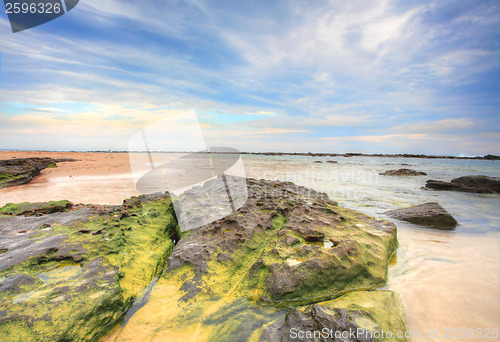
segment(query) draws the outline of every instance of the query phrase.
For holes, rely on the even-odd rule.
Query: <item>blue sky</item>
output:
[[[139,129],[178,112],[196,109],[207,145],[235,147],[242,151],[411,153],[462,155],[500,154],[500,3],[496,1],[313,1],[275,1],[85,0],[66,15],[39,27],[12,34],[5,14],[0,15],[1,63],[0,88],[0,149],[95,150],[126,150],[128,140]]]

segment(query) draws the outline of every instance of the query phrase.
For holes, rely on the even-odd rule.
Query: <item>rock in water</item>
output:
[[[30,182],[35,176],[39,175],[41,170],[50,167],[55,167],[57,161],[51,158],[18,158],[20,159],[0,160],[0,189],[23,184]]]
[[[245,341],[250,340],[272,341],[286,333],[286,325],[296,321],[305,326],[314,328],[313,323],[323,319],[328,326],[344,329],[361,327],[371,331],[392,329],[405,330],[405,321],[399,300],[393,292],[363,291],[385,285],[387,275],[388,260],[397,247],[396,228],[392,223],[364,215],[355,211],[339,207],[324,194],[286,182],[248,179],[248,200],[243,207],[231,215],[196,230],[192,230],[183,236],[168,260],[168,268],[159,279],[151,293],[148,303],[134,314],[118,336],[117,341],[143,340],[172,341]],[[262,331],[267,324],[270,328]]]
[[[452,180],[451,182],[452,184],[461,186],[467,189],[471,189],[484,190],[488,191],[490,193],[500,193],[500,178],[495,177],[479,176],[464,176]]]
[[[269,342],[280,341],[284,342],[305,341],[343,341],[362,342],[383,341],[374,334],[374,327],[385,326],[384,332],[390,331],[393,335],[390,341],[405,341],[405,339],[396,337],[396,332],[400,331],[405,332],[407,328],[403,321],[393,319],[387,312],[391,313],[395,316],[404,316],[404,309],[397,295],[390,291],[355,291],[333,300],[292,309],[283,316],[264,328],[259,340],[261,342]],[[312,335],[315,331],[320,338],[299,338],[299,333]]]
[[[90,341],[102,334],[121,318],[133,299],[159,274],[174,246],[172,240],[179,232],[169,196],[147,195],[126,200],[122,206],[81,206],[71,208],[66,200],[56,206],[46,203],[10,205],[0,209],[0,341]],[[42,216],[31,216],[32,211]]]
[[[458,222],[441,206],[435,202],[431,202],[403,209],[394,210],[386,212],[390,217],[420,225],[443,230],[451,230],[455,228]]]
[[[409,176],[428,175],[424,172],[420,172],[415,170],[402,168],[404,169],[393,170],[389,170],[382,173],[378,173],[381,175],[396,176]]]
[[[432,180],[428,180],[426,184],[425,188],[430,189],[439,190],[462,191],[462,192],[483,193],[500,193],[500,178],[496,177],[480,176],[464,176],[452,180],[451,182],[447,182]]]

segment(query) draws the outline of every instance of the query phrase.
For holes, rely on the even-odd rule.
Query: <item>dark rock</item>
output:
[[[196,282],[208,272],[207,263],[218,249],[231,254],[246,244],[253,243],[256,234],[271,234],[275,236],[297,235],[301,237],[303,246],[308,248],[308,243],[321,242],[325,239],[344,234],[342,216],[349,216],[352,222],[364,222],[360,225],[383,231],[386,238],[380,247],[381,250],[394,248],[393,243],[395,228],[392,224],[367,217],[336,206],[325,194],[286,182],[256,180],[248,179],[248,199],[245,205],[235,213],[192,232],[180,240],[169,259],[169,273],[187,263],[192,265],[197,275],[190,281]],[[342,255],[346,251],[342,248],[328,249],[313,245],[308,249],[291,248],[285,239],[280,239],[278,252],[282,261],[278,263],[272,256],[265,267],[270,285],[268,289],[271,296],[281,297],[284,292],[293,298],[300,292],[310,288],[311,281],[304,271],[308,269],[326,274],[335,273],[335,269],[341,270],[342,266],[336,264],[330,253]],[[286,256],[312,259],[304,263],[303,269],[298,270],[283,262]],[[357,260],[360,246],[353,245],[349,255]],[[355,226],[354,230],[358,230],[360,241],[365,238],[363,229]],[[275,220],[286,220],[286,225],[276,226]],[[328,285],[324,281],[315,291],[320,291],[323,286],[333,286],[334,282]],[[290,285],[284,285],[287,289],[279,289],[281,281]],[[352,286],[343,283],[339,286]],[[261,249],[267,245],[262,243]],[[202,188],[210,187],[206,185]]]
[[[292,307],[302,311],[301,305],[320,302],[347,292],[356,292],[360,289],[374,289],[386,282],[388,260],[397,247],[396,228],[392,223],[339,207],[324,194],[287,182],[247,179],[248,198],[244,206],[226,217],[190,231],[180,239],[168,261],[169,266],[153,288],[149,302],[139,311],[140,317],[132,316],[119,336],[133,336],[138,340],[150,340],[148,333],[155,330],[155,338],[160,340],[175,336],[179,340],[189,339],[189,332],[196,330],[205,340],[229,341],[246,341],[264,325],[283,315],[283,307]],[[381,317],[391,317],[390,322],[405,322],[396,300],[384,306],[374,299],[381,290],[354,297],[357,303],[371,302],[362,317],[385,329],[384,323],[368,316],[378,310]],[[347,317],[359,317],[349,305],[335,303],[341,315],[326,307],[315,307],[313,317],[309,316],[303,320],[324,320],[325,324],[336,322],[341,326],[349,325]],[[213,188],[209,183],[192,191],[206,198],[204,190]],[[333,239],[339,243],[334,247],[323,242]],[[179,199],[194,202],[194,198],[188,194]],[[167,312],[157,312],[158,307],[169,307]],[[192,209],[199,211],[201,200]]]
[[[451,230],[455,228],[458,222],[443,208],[437,203],[431,202],[403,209],[394,210],[386,212],[386,214],[394,218],[420,225],[443,230]]]
[[[59,159],[55,159],[56,163],[65,162],[72,162],[79,161],[78,159],[68,158],[61,158]]]
[[[428,175],[424,172],[420,172],[415,170],[402,168],[404,169],[393,170],[389,170],[382,173],[378,173],[381,175],[396,176],[409,176]]]
[[[300,331],[307,335],[300,339],[302,341],[329,341],[342,342],[346,341],[353,342],[373,342],[374,338],[369,338],[364,334],[356,335],[359,327],[354,322],[357,316],[356,312],[348,312],[342,309],[337,309],[329,310],[323,306],[318,304],[314,304],[303,309],[294,309],[287,313],[284,319],[280,320],[265,328],[260,338],[260,342],[269,341],[293,342],[298,339],[294,334]],[[342,338],[342,332],[346,337]],[[338,336],[334,337],[336,331]],[[329,332],[324,334],[325,330]]]
[[[452,180],[451,182],[446,182],[434,180],[428,180],[425,186],[426,189],[441,190],[456,191],[478,193],[500,193],[500,178],[495,177],[481,176],[464,176]]]
[[[472,192],[478,192],[476,191],[468,191],[463,187],[459,185],[453,184],[449,182],[440,181],[434,180],[428,180],[425,185],[424,189],[441,190],[457,191]]]
[[[18,159],[0,160],[0,189],[13,186],[24,184],[29,182],[40,173],[43,169],[56,166],[57,161],[51,158],[20,158]]]
[[[340,243],[340,241],[336,239],[332,238],[331,238],[328,240],[332,243],[332,247],[335,247],[339,245]]]
[[[306,227],[302,227],[298,229],[299,234],[303,237],[306,242],[319,242],[324,240],[325,236],[325,234],[319,231]]]
[[[335,164],[339,163],[336,161],[331,160],[327,161],[327,163]]]
[[[21,287],[25,286],[26,285],[31,285],[35,283],[36,279],[32,277],[25,274],[15,274],[15,275],[8,278],[0,282],[0,293],[9,291],[15,293],[20,291]]]
[[[217,255],[217,259],[218,261],[223,263],[229,261],[231,259],[231,255],[228,253],[220,253]]]
[[[299,242],[301,241],[296,237],[292,235],[286,235],[285,239],[285,243],[288,245],[292,245]]]
[[[259,337],[259,342],[273,342],[277,341],[288,342],[298,341],[307,342],[354,342],[383,341],[377,337],[376,331],[407,331],[406,323],[393,313],[403,312],[402,304],[395,293],[388,291],[377,291],[373,292],[361,291],[355,291],[334,300],[292,309],[281,318],[266,326]],[[383,323],[374,318],[380,315],[387,318],[387,308],[392,310],[392,318]],[[365,322],[361,328],[357,322]],[[393,341],[405,341],[398,338]]]
[[[314,163],[324,163],[321,161],[314,161]]]
[[[451,182],[452,184],[461,186],[467,189],[471,189],[484,190],[488,191],[491,193],[500,193],[500,178],[495,177],[481,176],[464,176],[452,180]]]

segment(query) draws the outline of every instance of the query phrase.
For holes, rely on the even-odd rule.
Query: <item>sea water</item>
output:
[[[422,189],[428,179],[447,181],[465,175],[483,175],[500,177],[500,162],[483,160],[432,159],[358,157],[258,156],[245,156],[247,177],[286,180],[324,192],[341,205],[373,216],[392,220],[383,213],[389,210],[403,208],[428,202],[438,202],[460,223],[454,231],[441,231],[394,220],[398,228],[399,248],[391,263],[387,288],[398,292],[404,304],[410,331],[413,335],[413,341],[464,341],[468,338],[453,335],[453,331],[475,328],[475,337],[482,330],[499,328],[500,316],[500,194],[478,194],[448,191],[435,191]],[[383,176],[378,174],[385,170],[408,168],[428,173],[421,176]],[[472,338],[484,341],[497,339]],[[336,165],[326,161],[337,161]]]

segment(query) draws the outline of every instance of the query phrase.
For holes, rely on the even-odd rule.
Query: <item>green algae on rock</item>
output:
[[[0,189],[23,184],[30,182],[34,177],[38,176],[43,169],[48,168],[55,167],[58,160],[50,158],[41,158],[35,157],[33,158],[20,158],[4,160],[0,160]],[[69,159],[60,160],[63,161],[73,161]]]
[[[172,239],[177,239],[178,229],[170,199],[167,195],[147,195],[126,200],[122,206],[80,206],[69,211],[64,205],[61,211],[40,216],[14,216],[0,215],[0,250],[4,251],[0,256],[0,341],[89,341],[112,327],[114,323],[121,319],[133,300],[161,270],[174,246]],[[9,211],[16,206],[11,205],[5,211]]]
[[[53,213],[57,212],[61,212],[67,209],[71,209],[73,205],[70,201],[64,200],[59,201],[55,201],[32,203],[28,202],[18,203],[7,203],[4,207],[0,208],[0,215],[27,216],[33,216]]]
[[[272,342],[276,341],[287,342],[296,341],[300,334],[304,336],[319,336],[322,341],[382,341],[387,340],[394,342],[407,341],[405,335],[407,328],[404,318],[404,309],[397,295],[391,291],[353,291],[333,300],[296,308],[291,310],[277,320],[267,325],[255,334],[254,338],[261,342]],[[315,340],[306,338],[302,340]]]
[[[169,266],[158,280],[147,303],[132,316],[122,331],[114,335],[118,341],[258,341],[266,326],[273,324],[291,310],[299,310],[304,306],[315,304],[326,308],[325,315],[334,315],[328,301],[334,301],[339,309],[354,311],[349,301],[356,297],[361,308],[365,302],[374,303],[358,310],[360,315],[350,315],[356,321],[348,323],[375,329],[393,327],[404,328],[404,316],[398,299],[392,292],[366,291],[384,285],[387,278],[388,260],[397,248],[396,227],[390,222],[372,218],[352,210],[339,207],[324,194],[289,183],[248,179],[248,202],[232,215],[185,234],[176,246],[168,261]],[[382,296],[389,297],[395,308],[385,305],[390,300]]]

